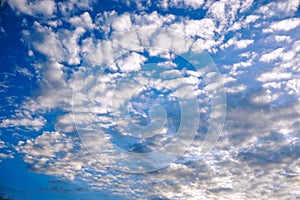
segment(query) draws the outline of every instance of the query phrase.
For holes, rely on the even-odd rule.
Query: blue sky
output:
[[[238,0],[142,0],[85,1],[79,0],[60,1],[46,0],[35,1],[23,0],[3,0],[0,9],[0,97],[1,101],[0,130],[0,198],[9,199],[214,199],[295,199],[300,197],[300,103],[300,19],[299,0],[270,1]]]

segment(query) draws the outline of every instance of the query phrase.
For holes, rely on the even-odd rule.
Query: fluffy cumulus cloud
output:
[[[260,197],[262,193],[266,196],[280,198],[284,196],[297,197],[299,193],[298,177],[300,173],[299,162],[299,138],[295,131],[299,131],[299,118],[291,117],[295,114],[294,110],[299,110],[299,101],[292,105],[275,109],[256,110],[255,105],[250,105],[246,108],[230,108],[227,115],[227,122],[224,128],[225,136],[221,137],[214,150],[205,156],[197,153],[197,147],[192,146],[190,150],[180,159],[176,163],[172,163],[169,167],[150,174],[131,174],[114,172],[114,176],[107,174],[108,170],[99,165],[86,150],[79,150],[75,146],[78,138],[73,138],[62,133],[54,132],[46,132],[34,140],[29,140],[24,143],[20,143],[17,149],[25,154],[24,160],[32,165],[32,169],[36,172],[62,176],[71,180],[77,178],[89,182],[93,188],[98,189],[110,188],[111,192],[116,195],[121,195],[125,198],[157,198],[178,199],[187,198],[191,199],[208,198],[233,198],[237,196],[242,199]],[[273,185],[274,179],[281,184],[277,186],[282,190],[265,189]],[[151,191],[142,189],[152,187]],[[284,120],[277,115],[285,116]],[[292,187],[296,190],[286,189]],[[289,182],[283,181],[289,178]],[[235,124],[238,119],[239,125]],[[249,193],[250,188],[253,193]],[[258,137],[257,132],[261,133]]]
[[[17,150],[25,154],[24,160],[28,163],[35,164],[32,166],[35,171],[42,173],[64,176],[70,179],[74,179],[75,177],[73,170],[77,171],[80,170],[83,165],[83,162],[79,160],[76,163],[76,158],[74,154],[75,150],[74,144],[71,137],[64,135],[66,134],[55,132],[46,132],[32,140],[28,140],[24,143],[25,142],[19,142]],[[62,167],[69,161],[67,168]],[[71,160],[68,158],[72,156]],[[71,171],[71,173],[67,172]]]
[[[182,8],[187,9],[185,8],[193,9],[197,9],[201,8],[204,4],[204,1],[200,0],[189,0],[185,1],[181,0],[161,0],[159,4],[159,6],[165,9],[172,8]]]
[[[72,25],[77,26],[75,27],[81,26],[87,29],[93,29],[94,25],[93,26],[93,22],[89,13],[88,12],[84,12],[83,14],[78,17],[78,16],[73,17],[69,20]]]
[[[6,119],[1,122],[0,126],[5,128],[12,127],[20,126],[31,129],[36,130],[40,130],[41,126],[42,128],[45,123],[45,120],[43,118],[39,117],[40,118],[27,118],[19,119],[21,118],[15,119]]]
[[[13,147],[15,151],[22,154],[30,169],[36,172],[61,177],[68,180],[87,183],[92,189],[110,192],[114,195],[130,199],[255,199],[263,197],[279,199],[299,197],[300,157],[299,140],[300,60],[299,13],[299,1],[276,1],[263,5],[257,4],[252,0],[193,1],[169,0],[156,1],[159,11],[143,12],[153,6],[151,1],[136,3],[138,11],[133,12],[109,10],[93,10],[94,1],[78,1],[58,2],[47,0],[38,1],[16,0],[7,0],[8,4],[22,17],[37,16],[45,18],[32,18],[32,24],[23,23],[22,40],[30,50],[30,57],[41,55],[42,59],[36,59],[33,63],[37,86],[34,90],[32,96],[26,98],[10,118],[1,118],[0,128],[22,127],[40,134],[35,137],[28,136]],[[179,128],[178,110],[176,106],[184,104],[168,93],[177,94],[176,90],[189,101],[191,96],[196,96],[201,112],[199,129],[193,145],[177,160],[167,167],[151,173],[138,174],[122,173],[102,164],[112,159],[108,149],[102,155],[103,161],[95,159],[84,147],[76,131],[81,130],[87,135],[92,131],[103,129],[107,140],[101,139],[102,145],[107,141],[112,142],[129,151],[147,152],[169,142]],[[221,115],[211,105],[216,91],[223,85],[227,95],[227,113],[223,134],[210,152],[204,155],[199,147],[210,127],[209,123],[212,115]],[[167,128],[160,129],[161,133],[151,137],[151,141],[130,136],[129,130],[136,130],[141,126],[132,126],[125,115],[130,114],[130,120],[146,125],[160,110],[154,110],[151,114],[146,110],[149,105],[162,102],[167,108],[165,112]],[[177,63],[180,58],[175,55],[191,52],[200,54],[204,50],[210,53],[219,71],[222,81],[215,83],[217,73],[207,70],[208,57],[201,59],[199,73],[189,69],[189,64]],[[179,16],[172,12],[165,14],[168,9],[187,9],[192,12],[205,11],[201,18],[193,16]],[[85,141],[87,146],[100,145],[89,138]],[[13,156],[9,153],[0,151],[0,159]],[[54,124],[51,131],[41,130],[50,123]],[[191,85],[193,93],[189,94],[185,87],[186,83]],[[6,148],[7,144],[0,139],[0,150]],[[155,94],[158,102],[148,97]],[[23,70],[24,76],[34,76]],[[136,94],[140,94],[140,102],[136,101]],[[117,133],[120,129],[125,131],[121,134]],[[52,113],[55,117],[49,118]]]
[[[23,0],[17,1],[19,0],[9,0],[8,2],[12,8],[16,9],[19,12],[31,15],[40,15],[51,18],[55,12],[56,10],[56,6],[54,1],[52,0],[31,1]]]
[[[274,17],[278,17],[282,18],[292,16],[296,13],[298,9],[300,4],[299,1],[288,0],[286,1],[271,2],[265,5],[260,7],[258,10],[258,12],[262,13],[264,16],[264,18]]]
[[[298,18],[291,18],[287,19],[277,22],[272,23],[270,27],[273,31],[288,31],[296,28],[299,27],[300,23],[300,19]]]
[[[223,49],[225,48],[229,48],[227,47],[233,46],[238,49],[242,49],[246,48],[246,47],[254,42],[254,40],[238,40],[234,38],[231,38],[231,39],[227,41],[228,42],[224,44],[220,47],[223,48]]]

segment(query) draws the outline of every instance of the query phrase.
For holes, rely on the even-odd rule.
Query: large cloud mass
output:
[[[39,56],[43,58],[32,61],[36,83],[33,94],[25,98],[12,115],[1,118],[0,127],[9,130],[13,127],[22,130],[36,132],[35,136],[24,135],[16,145],[4,140],[0,140],[0,149],[4,150],[0,155],[0,159],[12,158],[13,154],[8,149],[13,148],[15,152],[22,153],[24,160],[33,171],[61,177],[68,180],[85,182],[94,190],[109,191],[114,195],[130,199],[261,199],[292,199],[300,197],[300,114],[299,100],[300,94],[300,35],[299,1],[275,1],[262,5],[251,0],[189,1],[172,0],[166,1],[118,1],[129,10],[135,7],[135,11],[118,12],[114,10],[102,10],[96,7],[96,2],[75,0],[57,3],[51,0],[35,1],[26,1],[6,0],[9,5],[24,21],[22,28],[22,40],[28,48],[28,57],[35,58]],[[208,154],[202,154],[199,145],[205,136],[198,134],[195,141],[182,157],[165,168],[151,173],[139,174],[122,173],[106,166],[90,155],[78,137],[72,112],[76,112],[77,130],[84,124],[86,130],[100,127],[114,136],[107,136],[109,141],[120,140],[127,134],[119,136],[113,135],[118,122],[112,113],[114,109],[121,112],[121,105],[126,99],[126,95],[131,95],[132,88],[128,87],[116,92],[116,85],[122,87],[118,80],[127,74],[140,72],[147,61],[147,56],[157,57],[161,59],[158,65],[164,72],[165,79],[147,79],[137,75],[130,81],[143,82],[151,80],[149,85],[158,86],[162,95],[176,107],[176,99],[162,88],[168,84],[176,83],[179,89],[181,81],[192,85],[200,106],[201,122],[198,132],[207,131],[213,112],[211,106],[213,95],[210,91],[219,87],[218,83],[210,84],[200,79],[214,75],[202,74],[186,69],[184,79],[173,54],[183,54],[189,51],[201,53],[203,50],[210,53],[219,70],[227,97],[227,109],[226,120],[222,134],[215,146]],[[168,142],[174,135],[179,120],[175,117],[169,117],[169,129],[161,129],[161,134],[169,134],[165,137],[158,135],[149,143],[131,138],[123,141],[128,144],[121,147],[133,151],[141,146],[150,146],[148,150]],[[147,113],[141,114],[150,101],[145,92],[143,98],[145,104],[140,103],[132,104],[136,112],[131,115],[147,119]],[[145,54],[137,52],[143,47],[155,47]],[[88,106],[94,94],[95,105],[92,110]],[[34,75],[19,69],[19,73],[29,77]],[[45,130],[48,123],[53,123],[53,131]],[[184,12],[181,16],[177,11],[187,9],[191,14]],[[197,11],[205,12],[202,17],[193,14]],[[49,121],[48,114],[56,115],[53,121]],[[93,124],[95,115],[99,121],[100,125]],[[74,87],[78,92],[74,102]],[[102,80],[97,83],[100,71]],[[176,116],[177,110],[168,114]],[[167,82],[167,78],[177,81]],[[120,128],[130,126],[125,123]],[[3,89],[6,81],[2,81]],[[150,70],[144,74],[151,74]],[[153,7],[159,10],[154,12]]]

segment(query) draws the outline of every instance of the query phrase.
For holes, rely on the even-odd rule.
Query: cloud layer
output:
[[[121,1],[130,11],[118,12],[112,9],[104,10],[98,9],[94,1],[73,0],[68,2],[12,0],[7,0],[9,5],[24,22],[22,26],[22,40],[28,48],[28,56],[35,59],[31,63],[34,67],[37,86],[33,95],[25,98],[12,115],[1,118],[0,124],[1,130],[14,128],[25,133],[14,146],[1,135],[0,146],[0,159],[13,158],[10,148],[24,156],[24,160],[33,171],[59,177],[73,181],[82,181],[95,190],[109,191],[114,195],[130,199],[220,199],[299,198],[300,157],[299,116],[300,41],[299,1],[275,1],[264,5],[256,4],[253,0],[191,1],[170,0],[166,1]],[[205,135],[198,134],[193,144],[183,156],[169,166],[156,172],[141,174],[122,173],[104,165],[105,161],[99,162],[85,148],[77,134],[72,111],[76,113],[77,129],[83,124],[86,129],[98,127],[112,134],[118,121],[113,121],[112,109],[120,111],[121,105],[127,95],[131,94],[132,88],[121,88],[120,93],[114,93],[115,87],[122,76],[141,71],[147,60],[147,55],[138,52],[142,47],[156,47],[149,50],[148,55],[162,59],[158,66],[165,71],[164,77],[173,79],[168,84],[185,82],[193,85],[200,107],[202,124],[198,128],[198,133],[207,132],[212,115],[218,115],[211,110],[213,95],[212,91],[220,85],[202,81],[203,77],[214,79],[214,74],[205,73],[199,74],[192,70],[180,71],[174,55],[170,51],[177,54],[206,51],[210,53],[219,70],[227,95],[227,113],[222,136],[211,151],[204,155],[199,148]],[[162,130],[162,134],[170,134],[166,137],[158,136],[148,143],[130,138],[125,141],[127,149],[142,149],[141,146],[156,147],[163,144],[173,137],[178,122],[176,117],[169,117],[170,128]],[[204,11],[203,16],[176,14],[176,10],[187,9],[190,13]],[[168,83],[154,78],[150,84],[162,88]],[[137,116],[145,108],[136,102],[135,112],[132,116]],[[143,77],[135,76],[136,83],[148,80]],[[125,136],[112,136],[107,140],[116,141]],[[71,102],[74,88],[78,91],[75,101]],[[89,105],[94,94],[95,106],[91,109]],[[53,123],[53,130],[44,130],[49,123]],[[115,98],[113,106],[111,102],[115,94],[125,98]],[[166,97],[176,105],[172,95]],[[23,70],[23,76],[34,76]],[[48,115],[55,115],[54,120],[51,122]],[[92,124],[96,116],[99,124]],[[150,102],[144,93],[144,102]],[[151,10],[155,4],[159,11]],[[101,74],[101,82],[97,82],[99,73]],[[137,11],[130,10],[133,6],[137,7]],[[142,118],[147,121],[147,112]],[[90,146],[99,141],[90,141]],[[184,73],[184,79],[178,78]],[[28,130],[36,134],[29,135]]]

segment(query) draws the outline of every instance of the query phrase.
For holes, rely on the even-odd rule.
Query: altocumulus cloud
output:
[[[12,115],[1,119],[0,128],[8,128],[25,129],[37,133],[33,136],[26,131],[16,146],[2,139],[0,143],[1,150],[11,146],[15,153],[21,153],[25,162],[36,172],[61,177],[68,180],[83,182],[95,190],[108,191],[115,195],[130,199],[154,199],[158,198],[173,199],[246,199],[269,198],[273,199],[296,198],[300,196],[300,165],[299,108],[300,44],[299,1],[276,1],[262,5],[251,0],[193,1],[168,0],[156,1],[124,1],[116,2],[126,7],[126,11],[119,12],[113,9],[102,10],[96,7],[97,2],[74,0],[68,2],[12,0],[7,0],[9,5],[23,21],[22,26],[22,40],[27,47],[31,57],[42,55],[43,59],[36,59],[32,61],[37,79],[37,86],[34,95],[26,97]],[[72,116],[72,87],[83,88],[91,84],[97,77],[92,73],[87,73],[109,64],[108,70],[115,72],[104,74],[101,84],[96,89],[100,97],[102,104],[96,106],[92,114],[86,107],[87,98],[82,94],[73,108],[79,113],[79,122],[89,124],[92,119],[90,115],[97,114],[103,123],[102,128],[107,129],[115,127],[109,106],[113,93],[110,86],[116,83],[119,72],[133,72],[139,70],[145,62],[145,57],[132,51],[121,58],[130,49],[152,45],[159,48],[149,54],[169,58],[173,56],[158,49],[170,50],[176,53],[183,53],[189,51],[198,52],[205,50],[211,54],[220,71],[227,95],[227,116],[223,133],[215,147],[206,155],[202,155],[197,146],[201,141],[196,140],[183,156],[168,167],[155,172],[143,174],[130,174],[119,172],[104,166],[87,152],[77,135]],[[210,100],[208,91],[205,87],[201,89],[196,88],[196,94],[202,97],[199,101],[204,118],[209,121],[210,108],[207,104]],[[54,131],[45,130],[46,125],[51,122],[46,116],[59,110],[54,120]],[[205,11],[202,18],[185,12],[181,14],[176,11],[186,9],[191,13]],[[9,150],[0,154],[2,160],[14,157]],[[199,74],[192,74],[187,81],[191,83],[197,82]],[[177,77],[175,69],[166,76]],[[170,63],[161,62],[158,66],[170,66]],[[207,129],[209,123],[204,123],[202,128]],[[33,75],[23,72],[24,77]],[[129,30],[131,35],[123,34]]]

